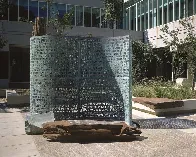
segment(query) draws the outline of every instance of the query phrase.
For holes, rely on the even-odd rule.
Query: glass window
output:
[[[103,28],[107,28],[107,21],[105,19],[105,10],[103,9],[101,9],[101,22],[102,20],[101,27]]]
[[[46,19],[47,15],[47,2],[39,2],[39,17],[45,17]]]
[[[159,25],[160,25],[164,24],[162,22],[162,8],[163,7],[159,8]]]
[[[162,0],[158,0],[158,4],[159,8],[162,7]]]
[[[53,4],[48,4],[48,14],[49,18],[56,18],[58,14],[57,3],[51,3]],[[45,11],[44,9],[43,11]]]
[[[141,28],[142,30],[141,31],[145,30],[144,29],[144,15],[142,15],[141,20]]]
[[[169,22],[172,22],[173,20],[173,3],[170,3],[169,6]]]
[[[100,27],[100,9],[98,8],[92,8],[92,27]]]
[[[28,0],[19,0],[19,20],[22,21],[27,21],[28,19]]]
[[[76,26],[83,26],[83,6],[76,6]]]
[[[179,18],[179,2],[177,0],[175,3],[175,20],[178,20]]]
[[[192,16],[193,14],[193,0],[188,0],[188,16]]]
[[[72,23],[71,21],[72,25],[75,25],[75,6],[73,5],[67,5],[67,12],[73,12]]]
[[[140,29],[140,16],[138,19],[138,31],[142,31]]]
[[[148,27],[152,28],[152,18],[153,20],[152,10],[150,13],[150,26]]]
[[[157,0],[153,0],[153,27],[156,27],[157,25]]]
[[[35,21],[35,18],[38,17],[38,2],[36,1],[32,1],[30,0],[29,3],[29,21]]]
[[[149,0],[149,10],[152,11],[152,4],[153,0]]]
[[[146,13],[146,29],[150,29],[148,27],[148,13]]]
[[[165,7],[164,5],[163,12],[164,10],[163,15],[163,21],[165,25],[167,22],[167,4]]]
[[[138,29],[137,27],[138,31],[140,31],[140,15],[141,17],[140,12],[140,3],[137,3],[137,15],[138,25]]]
[[[124,18],[122,18],[116,22],[116,29],[123,29],[123,20],[122,19]]]
[[[193,16],[196,12],[196,2],[195,0],[194,4],[193,8],[194,6],[194,11]]]
[[[180,18],[184,18],[185,16],[185,0],[181,0],[181,4],[180,8],[181,6],[180,11]]]
[[[63,15],[66,14],[67,10],[66,12],[66,4],[57,4],[57,9],[60,17],[61,17],[65,16]]]
[[[144,14],[144,4],[145,6],[144,1],[139,2],[141,3],[141,14]]]
[[[135,17],[134,12],[134,7],[131,7],[130,10],[131,10],[131,14],[130,18],[131,22],[131,27],[130,25],[131,28],[129,29],[134,30],[134,24],[135,20],[134,22]]]
[[[132,8],[133,12],[133,30],[136,30],[136,6],[135,4]]]
[[[149,19],[150,17],[149,22],[150,23],[149,28],[152,28],[152,17],[153,19],[152,10],[152,4],[153,0],[149,0]]]
[[[141,3],[141,29],[144,30],[144,4],[145,6],[144,1],[143,1],[139,3]]]
[[[148,11],[148,1],[143,1],[144,3],[144,12],[147,13]]]
[[[162,17],[162,9],[163,3],[162,5],[162,0],[160,0],[158,1],[159,11],[159,15],[158,19],[159,23],[158,21],[159,25],[161,25],[163,24]]]
[[[127,9],[126,12],[126,29],[129,30],[129,17],[130,19],[129,14],[129,9]]]
[[[18,0],[12,0],[10,1],[9,12],[9,21],[18,21]]]

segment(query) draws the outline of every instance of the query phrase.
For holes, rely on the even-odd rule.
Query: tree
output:
[[[74,9],[73,11],[73,8],[70,12],[66,13],[61,17],[58,10],[56,10],[54,0],[45,0],[47,3],[48,7],[46,5],[40,9],[45,10],[47,7],[49,14],[48,20],[47,22],[46,18],[40,17],[36,17],[35,22],[32,22],[34,26],[33,25],[33,30],[32,35],[36,35],[37,36],[46,34],[46,26],[52,26],[53,30],[57,33],[57,35],[63,34],[66,29],[72,29],[71,22],[73,18]]]
[[[6,45],[7,41],[8,40],[4,40],[6,39],[1,35],[0,36],[0,49],[1,49]]]
[[[133,51],[132,60],[132,67],[133,83],[141,82],[144,79],[148,77],[147,74],[150,69],[148,69],[148,64],[149,64],[154,60],[156,60],[158,64],[160,64],[162,60],[161,59],[159,55],[159,54],[154,52],[153,47],[150,43],[144,43],[140,41],[133,41],[132,44],[132,53]]]
[[[8,0],[0,0],[0,15],[1,15],[0,19],[4,19],[5,16],[7,16],[8,10],[8,5],[9,7]]]
[[[105,20],[108,24],[109,28],[113,28],[116,29],[116,22],[121,19],[123,11],[123,0],[102,0],[104,4],[105,8]]]
[[[63,33],[65,29],[72,29],[71,23],[73,18],[74,13],[74,9],[73,8],[70,12],[66,13],[61,17],[58,10],[55,11],[53,7],[54,5],[53,0],[46,0],[46,1],[48,4],[49,12],[53,15],[51,16],[50,14],[48,23],[50,26],[51,24],[54,30],[55,30],[57,34],[61,34]],[[43,9],[45,9],[44,7]]]
[[[167,53],[172,53],[173,61],[172,65],[174,70],[174,77],[175,79],[179,77],[184,71],[184,67],[183,69],[184,64],[187,64],[190,74],[194,77],[194,75],[196,71],[196,38],[195,29],[192,21],[192,17],[187,17],[187,18],[180,20],[179,21],[179,22],[181,29],[179,28],[173,29],[175,30],[170,30],[168,25],[166,25],[160,30],[162,31],[164,35],[160,37],[166,45],[167,46],[171,48],[171,51]],[[180,33],[181,35],[181,30],[185,30],[184,35],[185,36],[184,39],[180,39],[179,36]]]

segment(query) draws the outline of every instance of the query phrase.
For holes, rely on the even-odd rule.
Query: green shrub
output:
[[[157,87],[159,88],[155,88],[156,94],[157,97],[160,98],[164,98],[175,99],[180,100],[184,99],[188,99],[192,98],[192,93],[191,89],[183,87],[179,88],[171,87],[167,88]]]
[[[148,97],[146,98],[156,97],[156,95],[155,91],[153,87],[145,87],[141,85],[135,85],[137,86],[133,86],[133,91],[132,89],[133,95],[133,96],[138,97]]]
[[[176,87],[174,83],[170,82],[166,82],[159,80],[143,80],[142,83],[134,85],[133,88],[133,96],[138,97],[156,98],[166,98],[178,100],[187,99],[191,99],[196,98],[196,91],[192,91],[190,87],[184,87],[186,86],[180,87]]]

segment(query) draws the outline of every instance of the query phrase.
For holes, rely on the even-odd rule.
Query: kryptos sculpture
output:
[[[70,37],[54,36],[44,35],[46,36],[35,36],[31,38],[30,43],[31,54],[30,57],[30,114],[33,115],[37,114],[41,115],[50,112],[54,113],[54,120],[60,120],[75,119],[114,120],[125,121],[130,125],[131,92],[131,41],[130,36],[103,38]]]

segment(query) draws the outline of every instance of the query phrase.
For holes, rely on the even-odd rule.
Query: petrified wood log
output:
[[[141,133],[142,132],[138,129],[132,127],[123,122],[106,124],[108,123],[102,124],[75,124],[68,121],[57,121],[53,122],[50,122],[43,124],[43,128],[44,132],[43,136],[46,138],[53,140],[69,140],[74,138],[77,139],[81,140],[90,139],[99,139],[99,140],[107,138],[108,140],[120,138],[121,139],[128,139],[136,137],[140,135]]]
[[[46,35],[46,19],[41,17],[37,17],[35,20],[35,22],[33,26],[32,36],[39,36]]]

